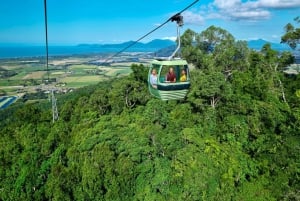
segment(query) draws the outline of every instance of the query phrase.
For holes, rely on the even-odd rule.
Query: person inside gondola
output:
[[[157,88],[157,74],[156,69],[153,69],[150,76],[150,83],[153,88]]]
[[[184,69],[181,71],[180,82],[185,82],[187,79],[186,75],[186,71]]]
[[[174,72],[174,70],[171,66],[169,69],[169,72],[167,73],[166,78],[167,82],[176,82],[176,76]]]

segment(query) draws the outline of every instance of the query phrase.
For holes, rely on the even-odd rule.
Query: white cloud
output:
[[[178,36],[172,36],[168,37],[164,37],[161,39],[165,40],[169,40],[176,41],[177,37]]]
[[[271,17],[271,13],[270,9],[292,9],[300,7],[300,0],[256,0],[243,2],[240,0],[213,0],[215,1],[206,7],[208,11],[207,15],[210,19],[215,18],[220,18],[234,20],[250,20],[248,21],[269,19]]]
[[[233,20],[251,20],[251,21],[255,20],[264,19],[268,19],[271,15],[269,11],[265,9],[258,6],[258,2],[254,2],[254,1],[242,3],[240,0],[215,0],[212,5],[215,7],[216,11],[217,12],[221,14],[219,15],[223,17],[222,18]]]
[[[192,12],[188,11],[187,11],[183,13],[182,12],[184,24],[190,24],[199,25],[203,25],[204,23],[204,19],[200,14],[196,14]]]
[[[284,9],[287,8],[291,8],[300,7],[300,1],[298,0],[260,0],[256,2],[259,7],[272,8],[280,8]]]
[[[233,20],[251,20],[249,21],[258,20],[267,19],[271,16],[270,12],[266,10],[254,9],[253,10],[247,9],[240,9],[242,10],[237,10],[233,12],[229,13],[231,14],[225,13]]]
[[[276,35],[272,35],[271,37],[272,39],[276,39],[276,40],[281,38],[281,36]]]
[[[226,10],[234,8],[237,6],[238,6],[242,3],[241,2],[240,0],[215,0],[213,3],[213,5],[222,10]]]

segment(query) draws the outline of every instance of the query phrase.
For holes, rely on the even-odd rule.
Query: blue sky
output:
[[[155,28],[165,21],[170,17],[187,6],[195,0],[118,0],[112,1],[106,0],[47,0],[48,12],[48,36],[50,45],[70,45],[82,43],[118,43],[137,39]],[[200,0],[192,7],[183,13],[185,23],[181,31],[182,33],[188,28],[198,33],[212,25],[223,28],[228,31],[238,40],[248,40],[261,38],[273,42],[280,42],[280,38],[284,33],[284,26],[289,22],[294,23],[293,19],[300,15],[300,0],[253,0],[249,1],[241,0]],[[44,7],[43,6],[44,0],[7,0],[0,3],[0,44],[33,44],[37,45],[45,43]],[[152,34],[145,38],[142,42],[147,42],[155,39],[174,38],[176,35],[176,24],[170,22]]]

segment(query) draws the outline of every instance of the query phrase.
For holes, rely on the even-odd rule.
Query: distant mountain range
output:
[[[159,49],[167,47],[176,45],[176,43],[175,42],[171,40],[166,40],[156,39],[147,43],[137,42],[135,44],[135,41],[128,41],[123,43],[115,44],[81,44],[77,46],[88,46],[94,48],[109,48],[113,49],[117,48],[118,49],[122,49],[134,44],[132,47],[136,49]]]
[[[247,41],[248,45],[249,48],[257,50],[260,50],[263,46],[264,45],[268,43],[270,44],[272,49],[279,51],[291,51],[291,48],[286,44],[276,43],[270,42],[262,39],[258,39],[256,40],[251,40]]]
[[[176,43],[171,40],[164,40],[156,39],[146,43],[132,41],[128,41],[123,43],[115,44],[81,44],[73,46],[49,46],[49,56],[69,55],[88,54],[93,54],[118,52],[130,46],[131,47],[125,50],[128,52],[145,52],[150,53],[157,57],[163,57],[170,56],[176,48]],[[8,45],[0,46],[0,58],[15,58],[28,57],[45,56],[45,49],[44,45],[38,46],[30,46],[22,45],[18,46],[14,45],[10,46]],[[262,46],[267,43],[270,43],[272,48],[278,51],[290,51],[300,59],[300,53],[298,50],[292,51],[287,45],[278,43],[273,43],[260,39],[258,40],[253,40],[247,41],[250,48],[257,50],[261,50]]]
[[[81,44],[77,46],[96,48],[105,48],[118,49],[122,49],[127,47],[135,43],[135,44],[131,47],[135,49],[156,49],[157,51],[164,48],[173,49],[175,45],[176,47],[176,42],[171,40],[168,40],[156,39],[147,43],[137,42],[136,44],[135,41],[128,41],[123,43],[115,44]],[[267,43],[271,44],[272,49],[279,50],[277,51],[282,51],[286,50],[287,51],[291,50],[291,49],[288,45],[284,44],[270,42],[262,39],[257,39],[259,40],[251,40],[247,41],[248,45],[248,47],[252,49],[259,50],[263,47],[263,45]]]

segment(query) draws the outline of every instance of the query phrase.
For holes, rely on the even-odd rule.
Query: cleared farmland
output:
[[[111,78],[125,76],[131,73],[131,62],[116,62],[111,64],[111,66],[104,66],[91,62],[97,60],[95,57],[83,57],[85,58],[67,56],[65,57],[60,57],[50,58],[47,72],[45,60],[41,58],[39,59],[35,58],[31,59],[0,60],[0,70],[4,75],[8,74],[11,76],[0,76],[0,94],[9,95],[17,95],[20,93],[30,93],[40,89],[45,90],[51,86],[64,89],[71,88],[78,88],[97,83]]]

